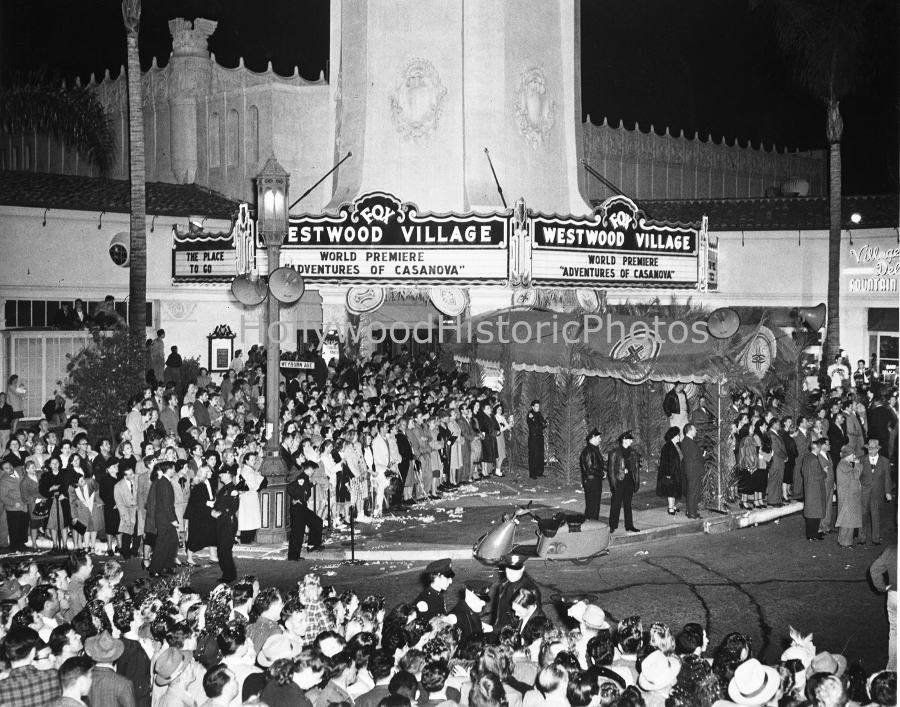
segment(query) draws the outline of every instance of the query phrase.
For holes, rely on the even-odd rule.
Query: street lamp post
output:
[[[289,176],[274,157],[269,158],[257,178],[258,231],[266,249],[269,276],[280,267],[280,249],[288,230],[288,198]],[[266,446],[261,472],[265,476],[284,476],[287,470],[280,454],[280,400],[279,391],[280,369],[280,301],[270,294],[267,303],[267,329],[265,333],[267,362],[265,403],[266,411]],[[272,337],[277,328],[278,334]]]

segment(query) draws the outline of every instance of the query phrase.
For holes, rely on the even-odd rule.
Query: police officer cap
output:
[[[430,574],[441,575],[450,578],[454,577],[455,573],[452,568],[452,563],[450,558],[443,558],[429,563],[426,567],[426,572]]]
[[[482,599],[487,599],[491,584],[487,580],[479,579],[470,579],[465,582],[466,589]]]
[[[505,567],[511,569],[521,569],[523,568],[527,558],[521,554],[511,553],[502,557],[501,564]]]
[[[601,435],[600,431],[595,427],[587,434],[586,439],[588,442],[592,439],[596,437],[600,437]]]
[[[618,439],[620,442],[626,439],[630,439],[633,440],[634,438],[633,431],[629,430],[620,435]]]

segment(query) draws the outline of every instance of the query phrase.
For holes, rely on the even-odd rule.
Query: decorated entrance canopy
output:
[[[708,334],[705,320],[691,322],[654,316],[643,317],[608,314],[561,313],[538,310],[509,309],[482,315],[460,327],[457,344],[451,347],[458,362],[475,362],[488,369],[497,367],[553,374],[568,371],[577,375],[612,377],[630,384],[639,384],[647,381],[701,383],[718,379],[725,369],[723,346]],[[736,337],[753,339],[757,327],[742,327]]]
[[[295,268],[308,283],[384,286],[444,286],[489,285],[510,286],[526,292],[532,287],[633,288],[707,289],[714,286],[716,247],[710,244],[705,219],[700,224],[672,224],[648,220],[632,201],[619,195],[601,204],[589,217],[549,215],[529,211],[521,198],[514,209],[492,214],[467,213],[433,214],[419,211],[417,206],[385,192],[368,192],[350,204],[343,204],[336,214],[309,214],[290,218],[288,232],[281,248],[281,266]],[[178,282],[224,282],[251,269],[266,275],[265,250],[243,204],[231,234],[175,233],[173,245],[173,281]]]

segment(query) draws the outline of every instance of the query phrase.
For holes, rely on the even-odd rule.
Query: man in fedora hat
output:
[[[892,498],[892,488],[890,470],[890,465],[888,459],[880,454],[881,445],[877,439],[870,439],[864,447],[866,451],[862,459],[860,480],[861,486],[860,502],[861,504],[862,522],[859,538],[859,545],[865,545],[868,540],[872,541],[874,545],[881,545],[881,506],[884,500],[890,502]]]
[[[575,643],[574,650],[581,666],[582,670],[587,670],[589,666],[587,655],[587,648],[589,641],[599,634],[601,630],[610,628],[605,616],[605,612],[595,604],[587,604],[583,601],[578,601],[567,611],[568,615],[578,621],[581,638]]]
[[[658,650],[649,654],[641,663],[641,670],[638,680],[638,685],[643,694],[646,707],[664,707],[668,697],[680,671],[681,663],[675,656],[667,656]]]
[[[841,547],[852,548],[854,530],[860,528],[862,523],[861,512],[861,485],[860,480],[861,468],[857,461],[856,452],[852,445],[846,444],[841,450],[835,474],[838,499],[838,511],[835,525],[838,529],[838,543]]]
[[[465,582],[465,591],[463,596],[456,606],[449,612],[457,618],[456,626],[460,632],[459,646],[465,646],[467,641],[473,636],[479,637],[494,630],[491,625],[482,622],[480,615],[489,600],[490,584],[487,580],[471,579]]]
[[[618,526],[620,512],[624,506],[624,517],[626,532],[640,532],[633,524],[632,509],[632,496],[640,487],[639,472],[639,460],[637,452],[632,448],[634,438],[633,431],[629,430],[619,435],[617,447],[608,455],[607,464],[607,473],[612,494],[610,509],[609,522],[610,533],[614,532]]]
[[[187,651],[171,647],[164,650],[157,659],[154,668],[156,685],[167,688],[155,707],[194,707],[195,701],[188,691],[188,687],[194,680],[194,674],[190,668],[191,660],[191,654]]]
[[[418,596],[415,603],[419,618],[429,621],[436,616],[443,616],[447,614],[444,594],[451,584],[455,573],[452,568],[452,561],[448,557],[430,562],[425,569],[428,579],[428,585]]]
[[[593,520],[599,520],[604,469],[604,462],[599,447],[602,438],[599,431],[595,426],[588,434],[586,438],[586,444],[580,455],[580,465],[581,477],[585,498],[585,518]]]
[[[84,642],[84,653],[95,661],[89,697],[91,707],[135,707],[134,687],[131,680],[117,673],[114,664],[121,656],[124,650],[124,643],[106,631],[88,639]]]
[[[526,559],[523,555],[511,553],[504,556],[501,561],[504,577],[498,584],[493,594],[493,619],[492,624],[496,633],[506,626],[515,627],[519,621],[512,609],[512,601],[518,590],[524,587],[530,589],[536,593],[538,606],[541,606],[541,592],[534,580],[526,573],[524,567]]]
[[[729,698],[736,704],[751,707],[762,707],[774,699],[781,685],[779,673],[773,668],[761,664],[758,660],[751,658],[737,667],[728,687]]]

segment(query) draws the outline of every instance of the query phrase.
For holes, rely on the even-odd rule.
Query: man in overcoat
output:
[[[632,495],[640,487],[639,470],[640,466],[637,452],[632,447],[634,436],[630,430],[619,435],[617,447],[608,454],[606,470],[612,496],[609,519],[609,526],[611,534],[617,529],[620,513],[624,506],[624,517],[626,532],[640,532],[633,524],[632,509]]]
[[[691,519],[700,519],[699,508],[703,476],[705,468],[703,453],[696,441],[697,427],[690,423],[684,426],[684,437],[681,444],[683,459],[683,472],[686,484],[685,494],[686,500],[686,516]]]
[[[486,630],[493,630],[490,626],[482,622],[480,615],[489,598],[490,583],[485,580],[474,578],[466,581],[464,595],[450,613],[456,617],[456,627],[460,632],[459,646],[463,647],[472,636],[479,637],[484,636]]]
[[[526,419],[528,430],[528,456],[529,474],[532,479],[539,478],[544,475],[544,431],[547,425],[540,411],[541,404],[539,400],[534,400],[531,405],[531,409],[527,414]]]
[[[804,508],[803,512],[806,528],[806,537],[808,541],[821,540],[825,537],[820,530],[820,525],[825,515],[826,499],[826,482],[827,474],[824,468],[822,450],[823,446],[828,447],[828,442],[824,437],[810,442],[810,453],[804,457],[801,467],[801,475],[803,480],[804,500]],[[827,461],[827,453],[823,456]]]
[[[518,625],[518,618],[512,610],[512,600],[520,588],[526,587],[535,592],[538,606],[541,606],[541,595],[540,590],[534,581],[525,571],[524,567],[526,559],[523,555],[510,554],[502,557],[501,566],[504,573],[504,577],[495,588],[493,595],[493,619],[492,623],[495,632],[499,633],[501,629],[507,626],[514,627]]]
[[[178,523],[175,507],[174,485],[175,469],[174,463],[166,461],[158,465],[159,478],[152,488],[153,499],[152,510],[156,536],[155,543],[149,569],[150,577],[160,577],[164,574],[174,574],[174,565],[178,548]],[[148,501],[148,513],[152,512]]]

